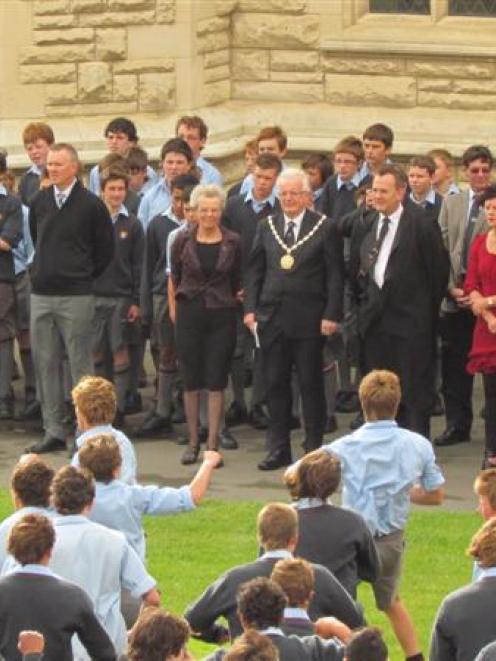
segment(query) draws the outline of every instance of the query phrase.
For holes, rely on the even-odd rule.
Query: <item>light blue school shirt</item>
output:
[[[435,203],[435,192],[433,188],[431,187],[423,201],[419,201],[415,198],[413,190],[412,192],[411,190],[409,197],[410,196],[411,201],[420,206],[421,206],[425,207],[426,203],[430,203],[432,205],[436,204]]]
[[[118,479],[106,484],[97,481],[95,499],[89,517],[93,521],[112,529],[121,531],[125,536],[127,541],[144,562],[145,556],[145,538],[142,522],[143,515],[160,515],[171,514],[189,511],[195,509],[190,487],[184,486],[179,488],[165,487],[160,487],[153,485],[128,485]]]
[[[196,165],[200,168],[201,172],[200,184],[215,184],[222,187],[223,185],[223,178],[218,169],[203,157],[199,156],[196,160]]]
[[[101,192],[100,175],[98,165],[95,165],[90,171],[88,183],[88,189],[96,195],[100,196]],[[147,189],[157,182],[158,176],[154,169],[148,165],[146,174],[148,179],[145,183],[143,187]]]
[[[139,206],[137,215],[143,226],[145,232],[150,222],[154,217],[163,213],[168,209],[171,203],[171,194],[168,183],[162,176],[148,191],[142,198]]]
[[[126,541],[123,534],[100,525],[81,515],[59,516],[53,520],[56,534],[56,539],[49,566],[57,575],[78,585],[87,593],[93,604],[96,616],[110,637],[116,649],[118,656],[124,653],[127,645],[127,634],[124,619],[121,613],[121,589],[126,589],[137,599],[155,587],[156,582],[146,571],[143,563]],[[74,656],[78,659],[88,658],[87,654],[80,642],[73,643]]]
[[[11,528],[16,523],[26,514],[41,514],[50,518],[54,516],[54,511],[46,508],[33,506],[27,506],[17,510],[0,523],[0,566],[3,576],[3,566],[8,556],[7,551],[7,539]]]
[[[136,483],[137,479],[137,460],[135,451],[131,442],[123,432],[114,428],[110,425],[101,425],[94,427],[79,435],[76,439],[77,450],[80,449],[86,440],[104,434],[111,434],[114,438],[119,446],[122,461],[120,478],[123,482],[131,485]],[[72,458],[72,465],[79,467],[79,463],[78,450]]]
[[[251,188],[246,194],[244,199],[245,203],[250,202],[253,210],[257,214],[261,212],[265,207],[268,203],[274,209],[276,202],[276,197],[275,188],[273,188],[271,194],[266,198],[262,200],[256,200],[253,195],[253,188]]]
[[[23,218],[22,233],[22,238],[19,242],[16,247],[12,249],[12,253],[14,260],[14,266],[15,274],[17,275],[27,270],[33,258],[34,252],[34,246],[32,241],[29,223],[29,208],[23,204],[22,207]]]
[[[346,190],[353,190],[358,188],[362,179],[360,175],[360,172],[356,172],[349,180],[343,180],[340,175],[337,175],[336,180],[336,187],[339,192],[344,184]]]
[[[353,433],[325,446],[325,450],[338,456],[341,461],[343,486],[343,505],[362,514],[374,535],[383,536],[405,528],[410,508],[410,490],[418,482],[426,491],[432,491],[442,486],[445,481],[441,471],[436,462],[431,443],[419,434],[399,427],[395,421],[383,420],[366,423]]]

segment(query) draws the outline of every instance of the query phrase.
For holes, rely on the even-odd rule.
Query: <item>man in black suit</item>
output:
[[[291,399],[291,374],[294,365],[301,392],[305,426],[305,450],[310,451],[321,446],[325,411],[322,371],[322,350],[323,336],[329,336],[336,332],[342,312],[343,284],[343,253],[341,240],[333,223],[323,215],[307,210],[306,205],[311,189],[307,175],[303,171],[287,168],[276,181],[282,212],[270,216],[259,223],[252,250],[245,288],[245,324],[259,338],[262,354],[270,419],[269,438],[269,453],[258,466],[260,470],[271,470],[291,464],[290,433]]]
[[[402,205],[407,185],[406,174],[395,165],[383,165],[375,175],[373,182],[374,204],[377,214],[364,236],[358,235],[360,240],[359,251],[360,256],[351,275],[358,300],[358,315],[359,331],[362,338],[362,366],[365,374],[373,369],[389,369],[401,377],[402,401],[398,418],[401,425],[429,437],[430,416],[434,395],[434,366],[436,325],[440,304],[446,289],[448,277],[448,257],[443,245],[439,228],[420,208],[410,203]]]
[[[280,503],[271,503],[260,511],[257,523],[258,539],[265,552],[262,556],[253,562],[238,566],[226,572],[207,588],[201,596],[187,609],[185,616],[194,632],[198,633],[203,640],[210,642],[220,642],[227,637],[224,627],[216,623],[217,618],[223,616],[228,622],[230,639],[234,639],[242,630],[237,610],[236,595],[239,587],[248,580],[259,577],[269,577],[277,561],[283,558],[290,558],[296,546],[298,533],[297,514],[291,506]],[[326,616],[334,616],[352,629],[363,625],[363,618],[352,599],[330,571],[321,565],[313,564],[315,583],[315,590],[308,608],[309,617],[313,620]]]

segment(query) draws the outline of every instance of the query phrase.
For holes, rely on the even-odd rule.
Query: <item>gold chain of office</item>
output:
[[[272,217],[268,215],[268,220],[269,226],[276,241],[285,252],[280,261],[280,265],[283,270],[290,270],[294,265],[295,259],[291,253],[308,241],[318,230],[326,219],[327,217],[322,214],[319,220],[311,230],[301,239],[297,241],[291,246],[286,245],[277,232],[274,226]]]

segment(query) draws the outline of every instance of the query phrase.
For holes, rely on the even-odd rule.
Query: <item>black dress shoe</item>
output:
[[[461,443],[470,442],[470,432],[461,430],[455,427],[448,427],[445,431],[434,439],[434,445],[438,447],[445,447]]]
[[[324,433],[331,433],[335,432],[338,428],[337,420],[335,415],[332,415],[327,417],[325,422],[324,429]]]
[[[233,427],[241,425],[248,421],[248,414],[245,406],[242,405],[235,401],[233,401],[227,410],[225,416],[225,422],[227,427]]]
[[[181,458],[181,465],[191,465],[197,462],[199,454],[200,449],[198,445],[192,445],[188,444]]]
[[[25,448],[25,452],[32,453],[40,454],[47,453],[60,450],[66,450],[66,444],[65,440],[50,436],[46,435],[42,439],[31,445]]]
[[[170,418],[161,416],[154,412],[154,413],[147,418],[139,429],[135,432],[135,437],[160,436],[171,433],[173,430],[172,424]]]
[[[234,450],[239,448],[237,441],[229,429],[226,427],[221,430],[219,437],[219,444],[222,449],[229,450]]]
[[[258,430],[264,430],[268,428],[269,420],[262,407],[259,403],[252,408],[249,417],[249,421],[252,427]]]
[[[258,469],[262,471],[270,471],[289,466],[293,463],[290,454],[286,452],[278,452],[274,453],[269,453],[258,465]]]

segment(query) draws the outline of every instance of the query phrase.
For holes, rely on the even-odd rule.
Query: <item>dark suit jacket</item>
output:
[[[430,654],[430,661],[472,661],[483,647],[494,640],[496,636],[496,577],[487,577],[453,592],[444,599],[439,609],[433,627]]]
[[[295,264],[290,270],[283,270],[280,265],[281,256],[285,253],[272,234],[267,218],[259,222],[250,258],[245,286],[245,313],[255,313],[262,335],[269,323],[282,329],[289,338],[300,338],[320,336],[321,319],[339,321],[342,315],[343,283],[343,258],[342,241],[333,223],[327,218],[312,237],[293,253]],[[298,241],[311,231],[321,218],[320,214],[308,210],[304,215],[298,237]],[[281,212],[272,217],[275,229],[282,239],[284,230],[284,218]]]
[[[207,641],[216,641],[216,619],[223,616],[228,620],[229,632],[232,639],[241,634],[242,630],[237,613],[236,593],[239,587],[244,583],[254,578],[261,577],[270,577],[277,558],[263,559],[236,567],[224,574],[205,590],[195,603],[187,608],[185,615],[193,631],[198,633]],[[363,625],[363,618],[352,599],[328,569],[318,565],[314,565],[315,577],[315,593],[309,608],[309,614],[312,620],[331,615],[341,620],[351,628]]]
[[[377,330],[403,337],[410,337],[416,333],[434,336],[434,329],[441,301],[446,291],[449,269],[449,257],[443,245],[439,228],[420,207],[416,207],[411,203],[404,206],[387,265],[382,289],[378,288],[373,278],[373,269],[363,277],[356,270],[359,265],[355,262],[351,277],[358,295],[358,315],[359,331],[362,337],[373,323]],[[360,260],[362,264],[367,261],[367,256],[375,245],[379,214],[376,214],[363,236],[358,235]]]
[[[433,222],[438,223],[438,219],[443,201],[443,197],[437,192],[435,194],[435,199],[434,203],[426,202],[425,207],[423,207],[425,213]],[[406,197],[404,203],[408,204],[412,204],[414,208],[420,206],[415,203],[410,197],[410,191]]]
[[[345,186],[338,191],[337,184],[337,175],[334,175],[325,182],[321,196],[317,204],[318,210],[326,215],[333,220],[335,220],[355,210],[357,205],[356,200],[356,187],[349,191]]]

